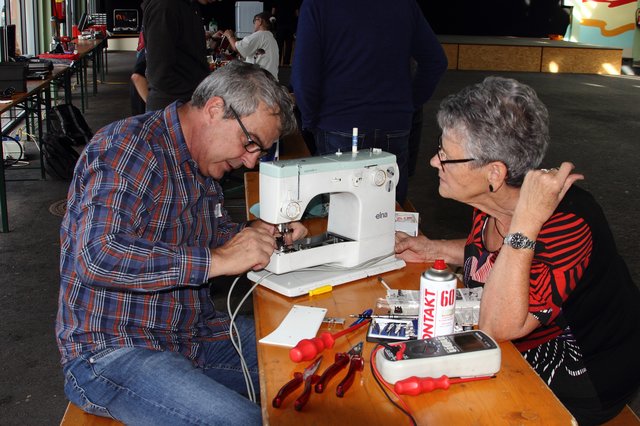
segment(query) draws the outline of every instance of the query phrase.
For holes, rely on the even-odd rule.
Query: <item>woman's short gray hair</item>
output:
[[[442,101],[437,116],[438,124],[443,131],[454,130],[466,137],[466,141],[461,141],[469,157],[478,160],[470,164],[480,167],[493,161],[502,161],[508,169],[507,184],[520,187],[527,171],[539,167],[544,157],[549,143],[548,110],[531,87],[512,79],[493,76],[486,78],[480,83],[466,87],[456,94],[449,96]]]
[[[224,118],[234,118],[231,107],[242,117],[254,113],[261,101],[280,118],[280,131],[282,136],[293,133],[297,128],[295,117],[293,111],[293,101],[287,89],[276,81],[270,73],[257,65],[236,60],[234,60],[213,72],[200,83],[192,95],[191,102],[194,107],[202,108],[209,99],[217,96],[223,98],[225,102],[224,111]]]

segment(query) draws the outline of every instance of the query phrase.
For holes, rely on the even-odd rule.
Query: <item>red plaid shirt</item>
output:
[[[199,365],[201,341],[228,338],[227,317],[217,317],[210,296],[207,278],[211,260],[210,248],[222,245],[245,225],[232,223],[224,208],[221,187],[216,181],[201,174],[185,143],[177,113],[177,103],[173,103],[164,110],[130,118],[111,124],[97,133],[78,161],[68,195],[67,211],[61,227],[61,283],[56,328],[57,341],[64,363],[84,352],[111,347],[141,347],[179,352]]]

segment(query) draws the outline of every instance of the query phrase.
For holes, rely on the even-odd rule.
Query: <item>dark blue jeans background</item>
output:
[[[402,205],[406,199],[408,187],[408,157],[409,129],[403,130],[359,129],[358,140],[358,149],[379,148],[386,152],[394,154],[400,171],[399,181],[396,191],[396,200]],[[352,141],[352,130],[332,130],[314,129],[314,136],[316,147],[315,155],[333,154],[339,149],[343,152],[350,152]]]

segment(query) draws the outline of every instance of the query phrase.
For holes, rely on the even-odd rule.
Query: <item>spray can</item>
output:
[[[419,340],[442,335],[453,334],[455,319],[455,307],[457,280],[455,276],[442,259],[437,259],[432,267],[423,273],[420,280],[420,310],[418,322],[419,331],[418,336]]]

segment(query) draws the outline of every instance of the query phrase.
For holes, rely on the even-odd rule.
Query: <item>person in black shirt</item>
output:
[[[149,93],[145,110],[150,111],[161,109],[176,100],[189,100],[196,86],[209,74],[209,67],[206,58],[205,30],[198,6],[207,4],[210,0],[146,0],[143,4],[143,22],[147,64],[146,76],[149,84]]]

